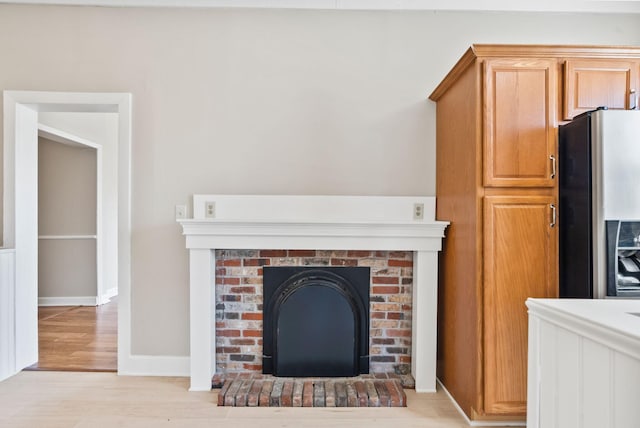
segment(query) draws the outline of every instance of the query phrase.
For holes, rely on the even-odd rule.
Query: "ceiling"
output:
[[[334,10],[437,10],[476,11],[517,11],[540,12],[571,12],[622,13],[640,13],[640,0],[622,1],[600,0],[546,0],[532,1],[510,0],[0,0],[0,3],[26,4],[79,5],[113,7],[190,7],[235,8],[315,9]]]

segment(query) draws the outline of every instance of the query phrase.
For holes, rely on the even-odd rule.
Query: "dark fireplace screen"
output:
[[[263,373],[289,377],[332,377],[355,376],[369,371],[369,297],[370,269],[366,267],[264,267],[263,344]]]

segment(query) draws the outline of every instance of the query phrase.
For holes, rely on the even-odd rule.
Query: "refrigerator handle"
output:
[[[556,226],[556,205],[554,204],[550,204],[551,214],[551,219],[550,227],[553,228]]]
[[[550,178],[553,179],[556,177],[556,173],[557,167],[556,157],[554,155],[550,155],[549,158],[551,160],[552,166],[552,170]]]
[[[634,110],[638,109],[638,97],[635,89],[630,89],[629,94],[629,108],[630,110]]]

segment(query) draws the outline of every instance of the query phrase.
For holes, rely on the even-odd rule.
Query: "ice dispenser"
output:
[[[614,297],[640,297],[640,221],[611,221],[606,221],[606,226],[607,246],[606,250],[607,264],[607,296]]]

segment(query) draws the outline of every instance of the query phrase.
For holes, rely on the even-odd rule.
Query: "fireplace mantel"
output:
[[[336,222],[326,223],[281,222],[267,221],[242,221],[194,220],[180,220],[189,249],[200,248],[232,249],[237,248],[286,249],[350,249],[434,251],[440,250],[443,233],[446,223],[440,222],[413,224],[401,223],[340,223]],[[256,242],[260,242],[260,246],[256,246]]]
[[[190,354],[191,391],[209,390],[215,369],[215,320],[213,308],[215,304],[215,249],[289,249],[414,251],[414,277],[412,315],[412,373],[418,393],[435,391],[437,290],[437,254],[448,222],[435,221],[435,197],[299,196],[194,195],[193,218],[180,220],[190,256]]]

